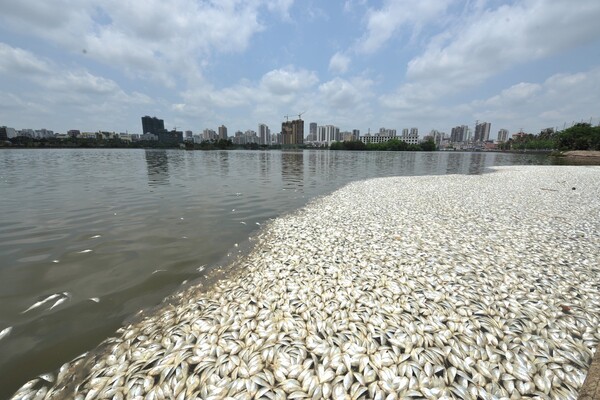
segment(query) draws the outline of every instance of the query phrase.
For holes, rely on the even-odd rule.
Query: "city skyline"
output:
[[[574,8],[570,2],[545,0],[499,0],[469,1],[347,0],[342,2],[241,0],[220,2],[185,0],[136,2],[60,1],[61,7],[25,0],[0,4],[0,125],[66,132],[71,129],[139,132],[139,115],[161,115],[168,131],[175,127],[196,131],[226,125],[232,130],[256,129],[259,122],[277,130],[285,116],[306,112],[304,120],[333,124],[344,130],[377,131],[381,126],[399,130],[417,126],[423,134],[434,129],[449,134],[453,126],[474,126],[476,121],[490,121],[493,127],[535,133],[550,127],[559,128],[580,121],[600,123],[600,25],[600,3],[594,0],[580,0]],[[496,137],[497,129],[492,129],[491,138]]]

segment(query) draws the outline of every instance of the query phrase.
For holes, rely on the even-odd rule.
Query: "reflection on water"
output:
[[[152,186],[159,185],[167,185],[169,182],[169,160],[166,150],[154,149],[145,149],[145,157],[147,166],[148,178],[148,185]]]
[[[0,398],[7,398],[19,386],[36,375],[53,369],[94,346],[108,336],[130,316],[142,308],[155,305],[179,287],[182,281],[202,278],[197,269],[200,265],[214,266],[236,251],[235,243],[244,244],[264,221],[303,206],[311,198],[328,193],[351,181],[386,176],[461,173],[482,173],[494,165],[550,163],[550,159],[540,156],[488,153],[449,153],[341,152],[318,150],[292,151],[222,151],[196,152],[172,150],[11,150],[0,150],[0,330],[13,325],[12,333],[0,341]],[[71,292],[71,299],[52,310],[41,308],[24,314],[20,313],[45,296],[61,292]],[[99,303],[89,301],[90,296],[101,298]]]
[[[292,188],[297,189],[302,188],[304,179],[304,155],[303,151],[287,151],[281,153],[281,171],[282,179],[286,188]]]

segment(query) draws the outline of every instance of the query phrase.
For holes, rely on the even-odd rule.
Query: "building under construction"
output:
[[[296,120],[288,121],[283,122],[281,132],[283,145],[299,145],[303,144],[304,136],[304,122],[301,118]]]

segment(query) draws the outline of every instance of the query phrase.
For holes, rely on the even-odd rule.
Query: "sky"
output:
[[[279,132],[286,115],[296,119],[301,112],[307,134],[309,122],[337,125],[342,131],[358,129],[362,132],[418,127],[421,137],[433,129],[449,133],[452,127],[465,124],[474,127],[476,121],[490,121],[492,139],[500,128],[537,133],[546,127],[562,128],[581,121],[600,124],[600,0],[417,0],[95,0],[0,0],[0,124],[15,128],[94,131],[141,133],[141,116],[148,115],[164,119],[166,128],[199,132],[225,124],[230,134],[238,130],[256,129],[259,123],[267,123],[273,132]]]

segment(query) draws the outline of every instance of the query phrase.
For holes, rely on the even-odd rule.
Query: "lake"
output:
[[[0,330],[12,325],[12,332],[0,341],[0,398],[7,398],[23,383],[41,373],[56,370],[61,364],[94,347],[120,327],[126,319],[139,310],[157,305],[164,298],[178,289],[185,280],[202,282],[207,271],[230,262],[252,243],[248,240],[270,219],[302,207],[312,198],[326,194],[351,181],[375,177],[405,175],[480,174],[497,165],[550,164],[553,160],[542,155],[446,152],[340,152],[317,150],[291,151],[209,151],[89,149],[21,150],[0,150]],[[51,295],[65,292],[58,296],[24,313],[33,304]]]

